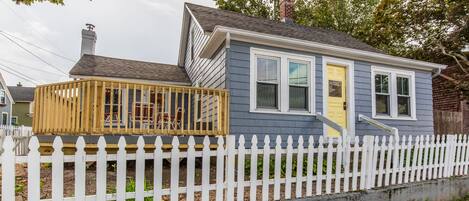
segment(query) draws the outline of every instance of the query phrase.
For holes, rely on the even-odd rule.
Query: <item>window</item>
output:
[[[289,64],[289,109],[294,110],[298,109],[301,110],[308,110],[308,67],[307,63],[298,62],[294,61],[290,61]]]
[[[314,114],[314,92],[311,78],[314,77],[314,57],[274,51],[251,48],[251,61],[250,103],[250,112],[273,113],[298,114],[300,115],[309,114]]]
[[[410,71],[405,71],[394,69],[376,67],[372,67],[372,76],[374,80],[372,83],[373,87],[373,96],[372,100],[373,114],[373,118],[381,118],[402,119],[415,120],[416,118],[415,93],[414,72]]]
[[[279,58],[262,56],[257,57],[257,108],[278,108],[278,97],[279,75],[278,77],[279,71]]]
[[[376,114],[386,115],[390,115],[390,104],[389,83],[389,75],[387,74],[383,74],[379,73],[375,75],[375,89],[376,109]]]
[[[0,104],[6,104],[6,97],[5,90],[1,89],[0,90]]]
[[[2,113],[2,125],[8,125],[8,113],[4,113],[6,112]]]
[[[17,116],[12,116],[11,119],[11,124],[14,125],[18,125],[18,120],[17,122],[18,118]]]
[[[29,108],[29,113],[30,115],[34,113],[34,101],[32,101],[31,103],[30,101]]]

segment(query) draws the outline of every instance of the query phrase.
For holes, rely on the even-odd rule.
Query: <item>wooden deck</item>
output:
[[[134,83],[129,82],[109,81],[94,79],[89,79],[38,86],[35,92],[35,102],[33,124],[33,133],[38,134],[52,134],[65,135],[88,134],[95,135],[118,134],[135,134],[184,135],[227,135],[229,126],[228,117],[229,111],[228,107],[229,99],[228,91],[221,89],[214,89],[167,85]]]

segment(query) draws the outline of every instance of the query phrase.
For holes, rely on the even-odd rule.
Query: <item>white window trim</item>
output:
[[[409,71],[391,68],[372,66],[371,69],[371,85],[372,107],[372,118],[376,119],[401,120],[413,120],[413,121],[417,120],[416,115],[416,102],[415,79],[415,71]],[[385,73],[390,75],[389,81],[390,107],[390,116],[376,114],[376,107],[375,86],[375,82],[374,78],[377,73]],[[397,90],[396,79],[398,75],[406,77],[409,77],[409,87],[411,99],[410,98],[411,116],[406,117],[398,115],[397,98]]]
[[[250,48],[250,112],[257,113],[282,114],[295,115],[315,115],[315,67],[315,56],[296,54],[285,52],[261,49],[257,48]],[[280,59],[279,72],[280,79],[278,93],[279,98],[278,101],[278,109],[265,109],[257,108],[257,84],[257,68],[256,55],[259,55],[271,57],[277,57]],[[308,107],[308,111],[289,110],[289,96],[288,73],[288,64],[289,60],[294,60],[306,62],[310,67],[308,73],[309,78],[308,83],[309,88]]]
[[[323,56],[322,61],[323,95],[323,115],[327,117],[328,108],[328,104],[327,100],[329,92],[328,91],[327,69],[327,65],[330,64],[341,66],[344,66],[346,69],[346,78],[347,84],[346,91],[347,99],[346,97],[347,107],[347,134],[353,138],[355,135],[355,95],[354,88],[355,90],[354,71],[354,61],[332,57]],[[327,133],[326,124],[323,124],[323,136],[327,138]]]

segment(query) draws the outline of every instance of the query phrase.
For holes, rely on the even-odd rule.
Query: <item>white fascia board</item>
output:
[[[190,21],[194,21],[199,29],[203,32],[204,32],[203,28],[194,16],[189,8],[185,4],[182,21],[182,25],[180,37],[180,42],[178,60],[178,65],[180,66],[184,66],[184,63],[187,45],[188,40],[187,39],[189,34],[190,26]]]
[[[231,40],[234,40],[283,48],[316,53],[332,56],[356,60],[389,65],[393,66],[430,71],[437,69],[445,69],[448,65],[444,65],[428,62],[411,59],[373,52],[331,45],[308,41],[275,35],[261,33],[239,29],[220,26],[216,26],[200,55],[204,58],[210,58],[219,46],[225,39],[226,33],[230,33]]]

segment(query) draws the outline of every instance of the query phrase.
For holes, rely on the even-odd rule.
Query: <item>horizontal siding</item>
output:
[[[194,43],[192,43],[192,37],[190,36],[191,32],[189,30],[188,39],[188,44],[186,49],[185,66],[187,72],[193,84],[199,82],[200,87],[215,88],[225,88],[225,76],[226,50],[223,46],[212,59],[201,58],[198,56],[209,38],[209,36],[204,34],[191,19],[190,30],[194,30]],[[191,58],[191,44],[194,44],[194,59]]]
[[[230,117],[230,134],[239,135],[245,135],[249,147],[251,136],[256,135],[259,137],[266,135],[282,135],[285,139],[289,135],[293,136],[294,142],[301,135],[305,136],[310,135],[322,135],[322,123],[316,120],[314,116],[300,115],[272,114],[253,113],[249,112],[250,106],[250,91],[249,93],[250,85],[250,48],[253,47],[303,54],[305,53],[273,48],[235,41],[232,41],[229,51],[228,70],[229,74],[229,88],[231,96]],[[311,54],[305,54],[311,56],[315,56],[316,60],[316,84],[316,111],[322,112],[322,60],[320,56]]]
[[[269,114],[253,113],[249,112],[250,106],[249,94],[250,83],[249,71],[250,65],[250,48],[253,47],[315,56],[316,60],[316,79],[315,83],[316,95],[316,111],[322,112],[322,56],[317,54],[313,54],[269,47],[236,41],[232,41],[228,56],[229,89],[231,94],[230,121],[230,133],[236,135],[245,135],[248,141],[252,135],[281,135],[285,137],[291,134],[295,140],[300,135],[322,135],[322,123],[317,120],[312,116],[304,116],[280,114]],[[431,72],[415,70],[416,84],[417,121],[391,120],[378,120],[388,125],[397,127],[402,135],[417,134],[433,134],[433,128],[432,99]],[[371,64],[359,61],[355,61],[355,107],[356,115],[361,114],[371,117]],[[356,121],[356,135],[366,135],[370,134],[379,135],[385,135],[385,133],[375,128],[363,123]]]
[[[431,72],[416,70],[414,70],[415,74],[416,94],[416,113],[417,121],[398,120],[378,120],[381,122],[399,129],[400,135],[433,134],[433,116]],[[371,66],[372,64],[364,62],[359,62],[355,61],[355,90],[356,114],[362,114],[371,117],[372,109],[371,101],[372,97],[371,82]],[[356,135],[366,135],[373,134],[383,135],[387,134],[365,123],[357,122],[356,125]]]

